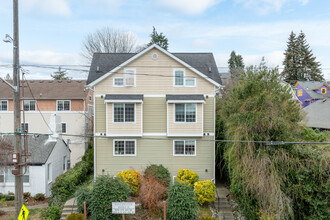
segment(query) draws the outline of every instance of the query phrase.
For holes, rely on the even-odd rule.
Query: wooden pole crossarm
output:
[[[0,78],[1,82],[2,81],[10,87],[16,92],[17,92],[17,86],[14,86],[12,85],[1,77]]]

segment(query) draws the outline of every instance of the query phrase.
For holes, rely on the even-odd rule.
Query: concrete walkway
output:
[[[41,204],[29,206],[26,206],[28,210],[35,209],[41,209],[46,208],[48,207],[48,203],[45,203]],[[10,206],[12,207],[6,207],[0,208],[1,211],[10,212],[15,212],[15,206]]]
[[[218,219],[221,220],[233,220],[235,219],[233,213],[232,208],[228,199],[228,194],[229,196],[230,192],[224,185],[220,184],[218,185],[217,183],[216,190],[216,194],[215,207],[218,211]]]

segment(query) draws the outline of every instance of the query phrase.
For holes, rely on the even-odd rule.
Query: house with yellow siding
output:
[[[156,45],[152,45],[139,53],[94,53],[87,82],[87,86],[93,89],[94,93],[94,175],[108,174],[114,175],[124,170],[134,169],[142,171],[150,164],[161,164],[168,168],[172,176],[175,176],[179,169],[190,169],[199,174],[201,180],[211,180],[215,178],[215,91],[219,88],[221,81],[214,58],[212,53],[171,53]]]

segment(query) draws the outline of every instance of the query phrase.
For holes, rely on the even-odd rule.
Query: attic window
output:
[[[326,88],[322,88],[321,90],[321,94],[326,94],[327,93]]]
[[[159,59],[158,58],[158,54],[157,53],[153,53],[152,55],[152,59],[155,60]]]
[[[124,84],[126,87],[135,86],[135,78],[136,70],[134,69],[124,69]]]
[[[297,91],[297,96],[300,97],[301,97],[303,92],[302,93],[302,89],[298,90]]]

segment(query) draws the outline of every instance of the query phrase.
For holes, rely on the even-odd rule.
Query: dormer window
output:
[[[321,94],[326,94],[327,92],[326,88],[322,88],[321,90]]]
[[[298,90],[297,91],[297,96],[300,97],[301,97],[303,92],[302,93],[302,89]]]

